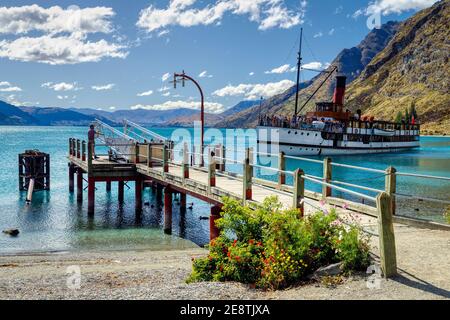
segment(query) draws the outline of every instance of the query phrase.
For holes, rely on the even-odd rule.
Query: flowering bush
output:
[[[271,197],[266,199],[262,205],[255,210],[245,207],[235,200],[225,199],[221,219],[217,220],[217,225],[221,230],[220,236],[209,244],[209,255],[204,258],[194,259],[193,264],[193,271],[187,282],[200,281],[237,281],[268,289],[279,289],[297,283],[318,268],[336,262],[343,262],[343,266],[346,271],[359,270],[365,270],[370,263],[368,239],[361,236],[360,230],[356,224],[343,223],[338,217],[334,209],[329,212],[319,212],[299,220],[297,210],[281,210],[282,206],[276,197]]]

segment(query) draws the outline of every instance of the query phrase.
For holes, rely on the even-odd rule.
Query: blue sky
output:
[[[270,96],[286,89],[295,81],[295,73],[291,70],[295,63],[300,28],[304,27],[305,41],[303,53],[304,63],[311,67],[324,68],[342,49],[357,45],[369,31],[368,18],[379,17],[382,24],[390,20],[404,20],[418,10],[432,5],[436,0],[246,0],[182,0],[128,1],[122,0],[44,1],[2,0],[0,6],[0,99],[16,104],[37,106],[91,108],[109,111],[134,108],[165,109],[184,106],[198,109],[198,93],[191,83],[174,90],[166,75],[184,70],[199,81],[205,92],[208,112],[220,112],[242,100]],[[303,79],[313,77],[313,73],[304,71]]]

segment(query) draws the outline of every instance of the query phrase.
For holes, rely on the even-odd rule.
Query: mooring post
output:
[[[296,169],[294,173],[293,194],[293,208],[298,209],[300,217],[304,217],[304,193],[305,187],[304,180],[303,175],[304,177],[304,171],[300,169]]]
[[[391,202],[391,196],[384,191],[377,196],[378,222],[381,268],[385,277],[388,278],[397,275],[396,249],[395,244],[395,240]]]
[[[323,181],[327,183],[331,183],[332,179],[332,159],[328,157],[323,160]],[[322,185],[322,198],[325,199],[331,196],[332,195],[332,191],[331,187],[324,185]]]
[[[183,175],[183,180],[189,178],[189,159],[188,144],[185,142],[183,146],[183,161],[182,165]]]
[[[392,166],[386,169],[385,184],[385,192],[390,196],[391,202],[391,211],[394,216],[396,213],[396,201],[395,197],[396,189],[396,174],[397,170],[393,167]]]
[[[142,212],[142,194],[143,180],[139,177],[138,177],[135,182],[135,210],[136,214],[141,214]]]
[[[86,161],[86,141],[83,140],[82,143],[82,161]]]
[[[152,152],[152,148],[150,143],[148,144],[147,153],[147,167],[151,168],[152,166],[152,156],[153,158]]]
[[[165,173],[169,172],[169,157],[168,146],[165,144],[163,148],[163,172]]]
[[[80,152],[81,144],[79,139],[77,139],[76,142],[76,156],[79,160],[81,154]]]
[[[214,151],[211,150],[211,148],[208,148],[208,158],[209,156],[208,163],[208,193],[211,194],[211,188],[216,186],[216,168],[215,155]]]
[[[118,201],[119,203],[123,203],[124,201],[124,183],[125,185],[124,181],[118,181]]]
[[[72,193],[74,192],[74,181],[75,169],[73,165],[69,163],[69,192]]]
[[[111,192],[111,181],[107,181],[106,184],[106,192]]]
[[[252,159],[252,152],[251,148],[247,148],[245,152],[245,158],[243,168],[243,197],[244,203],[248,200],[252,200],[252,178],[253,174]]]
[[[80,168],[78,168],[77,171],[77,201],[78,203],[82,203],[83,199],[83,170]]]
[[[285,156],[284,152],[280,152],[279,155],[278,167],[279,171],[278,176],[278,189],[280,189],[281,190],[283,185],[286,183],[286,176],[284,172],[286,170],[285,161]]]
[[[167,235],[172,233],[172,192],[170,188],[171,187],[165,187],[164,190],[164,231]]]
[[[221,217],[220,215],[222,207],[218,205],[216,205],[211,207],[210,222],[210,240],[214,240],[215,239],[220,235],[220,231],[216,224],[216,220],[220,219]]]
[[[88,215],[92,216],[93,214],[94,216],[95,206],[95,179],[92,177],[88,177]]]

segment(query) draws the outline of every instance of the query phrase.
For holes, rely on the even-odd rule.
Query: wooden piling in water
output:
[[[93,216],[95,211],[95,179],[92,177],[88,177],[88,215]]]
[[[184,193],[180,193],[180,213],[182,214],[186,213],[186,209],[187,195]]]
[[[75,168],[73,164],[69,164],[69,192],[72,193],[74,192],[74,184]]]
[[[78,203],[82,203],[83,201],[83,170],[79,168],[77,170],[77,201]]]
[[[124,181],[118,181],[118,199],[119,203],[123,203],[124,201],[124,185],[125,185]]]
[[[111,181],[107,181],[106,184],[106,192],[111,192]]]
[[[141,214],[142,212],[142,197],[143,181],[141,178],[137,178],[135,182],[135,210],[136,214]]]
[[[164,190],[164,231],[167,235],[172,233],[172,191],[169,187],[165,187]]]
[[[393,221],[391,196],[384,191],[377,196],[378,222],[379,243],[380,251],[381,268],[385,277],[389,278],[397,274],[397,267],[396,254],[395,239]]]

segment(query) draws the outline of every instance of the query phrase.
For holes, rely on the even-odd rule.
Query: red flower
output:
[[[237,243],[237,240],[234,240],[233,245],[233,247],[235,247]]]
[[[228,251],[227,255],[230,259],[231,257],[231,253],[229,252]]]
[[[254,240],[252,239],[250,239],[249,242],[249,244],[253,245],[254,244]]]

